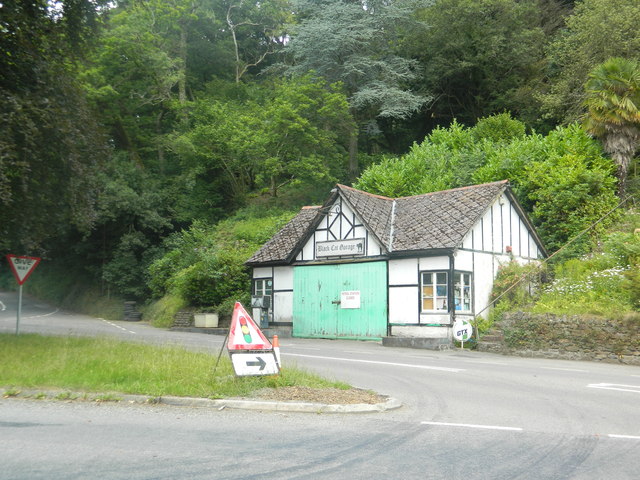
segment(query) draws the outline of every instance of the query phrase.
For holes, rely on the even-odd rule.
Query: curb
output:
[[[148,404],[158,404],[185,407],[212,408],[219,410],[226,408],[233,409],[298,413],[377,413],[400,408],[402,403],[389,396],[385,402],[374,404],[326,404],[303,402],[286,402],[240,399],[215,399],[167,396],[155,397],[140,395],[118,394],[104,394],[71,392],[62,390],[56,391],[23,390],[17,391],[0,388],[0,398],[20,398],[44,400],[106,402]]]

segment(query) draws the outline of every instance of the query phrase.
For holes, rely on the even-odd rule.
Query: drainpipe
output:
[[[448,303],[450,310],[450,326],[452,327],[455,322],[455,306],[454,287],[455,257],[455,251],[449,254],[449,262],[448,299]]]
[[[392,203],[392,208],[390,222],[390,226],[388,244],[388,253],[390,255],[393,250],[394,224],[395,220],[396,208],[396,200],[394,199]],[[387,295],[387,336],[391,336],[391,328],[389,320],[389,260],[387,257],[387,277],[386,281]]]

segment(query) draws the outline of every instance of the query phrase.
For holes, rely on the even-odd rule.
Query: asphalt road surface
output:
[[[299,414],[127,404],[101,404],[10,399],[0,399],[0,479],[154,479],[163,478],[222,479],[640,479],[640,368],[625,365],[521,358],[455,350],[441,352],[383,347],[375,342],[293,339],[281,339],[283,366],[296,365],[336,379],[392,396],[404,403],[401,409],[381,413],[361,414]],[[218,354],[224,339],[219,336],[157,330],[143,323],[113,322],[61,311],[25,297],[19,331],[58,335],[109,335],[136,342],[179,345]],[[0,292],[0,333],[16,333],[15,293]]]

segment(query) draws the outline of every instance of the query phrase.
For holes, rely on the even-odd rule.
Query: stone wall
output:
[[[604,361],[640,365],[640,314],[619,319],[609,319],[593,316],[571,315],[534,314],[517,312],[506,315],[497,327],[501,331],[492,335],[493,343],[487,343],[483,349],[516,355],[567,359]]]
[[[178,311],[174,316],[173,327],[189,327],[193,325],[193,317],[194,313],[190,311]]]

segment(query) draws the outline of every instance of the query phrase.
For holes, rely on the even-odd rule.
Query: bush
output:
[[[292,212],[275,211],[269,214],[262,209],[250,208],[239,212],[233,217],[223,221],[214,227],[196,221],[189,229],[173,235],[165,242],[167,252],[150,265],[149,271],[149,287],[156,298],[167,294],[181,298],[186,305],[216,311],[224,316],[226,311],[232,312],[235,301],[249,302],[250,294],[250,274],[244,263],[254,252],[292,217]]]
[[[480,334],[484,333],[491,329],[494,324],[499,322],[505,313],[517,309],[521,310],[531,307],[542,283],[546,281],[547,273],[546,266],[536,263],[520,264],[514,260],[499,267],[490,297],[490,301],[494,303],[489,314],[486,319],[476,318],[476,326]]]
[[[185,308],[186,306],[185,302],[181,297],[174,295],[166,295],[147,306],[143,310],[143,318],[151,323],[154,327],[163,328],[168,328],[172,326],[176,313]]]

